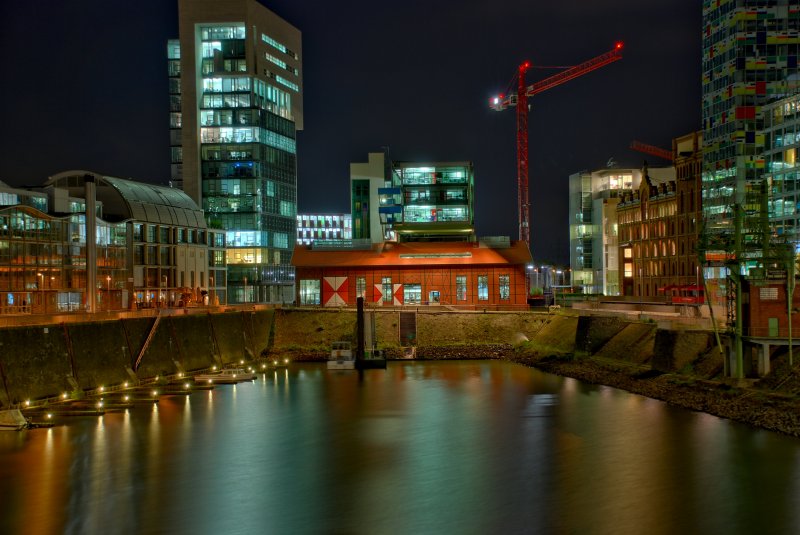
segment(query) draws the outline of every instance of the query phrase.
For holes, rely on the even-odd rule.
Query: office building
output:
[[[290,260],[296,234],[297,176],[296,153],[296,132],[303,128],[301,36],[299,31],[255,0],[179,0],[179,39],[168,42],[168,70],[170,77],[170,114],[173,185],[180,188],[203,209],[209,227],[225,229],[228,267],[227,287],[229,302],[279,302],[293,299],[294,273]]]
[[[50,177],[42,186],[33,191],[10,188],[0,184],[0,313],[53,313],[225,303],[224,231],[207,229],[201,209],[183,191],[82,171],[67,171]]]
[[[369,239],[373,244],[385,241],[474,241],[474,171],[471,162],[391,162],[385,153],[370,153],[366,163],[351,163],[351,204],[354,239]]]
[[[790,241],[796,244],[800,241],[800,170],[798,156],[800,156],[800,94],[774,102],[764,107],[764,137],[770,141],[764,148],[765,172],[764,178],[768,185],[769,197],[768,206],[771,226],[777,239]]]
[[[569,177],[570,259],[571,284],[587,294],[620,295],[620,284],[618,260],[618,238],[617,205],[624,194],[638,189],[643,176],[640,169],[608,167],[596,170],[576,173]],[[654,169],[655,174],[659,176],[669,172],[661,169]]]
[[[342,242],[346,243],[352,240],[353,236],[352,229],[352,214],[297,214],[297,233],[296,240],[297,244],[303,244],[308,245],[321,242],[334,243]]]
[[[786,161],[776,159],[785,138],[768,135],[765,129],[770,121],[768,107],[770,103],[794,96],[800,87],[800,73],[798,69],[798,48],[800,44],[800,8],[796,0],[703,0],[702,70],[703,172],[703,215],[709,236],[709,249],[723,252],[731,249],[735,233],[735,206],[741,206],[743,235],[741,246],[750,257],[766,244],[761,243],[763,234],[762,204],[769,193],[764,184],[765,174],[784,171]],[[768,163],[765,153],[774,154]]]

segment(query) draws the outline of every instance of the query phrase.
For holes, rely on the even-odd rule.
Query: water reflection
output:
[[[391,363],[387,370],[328,372],[320,365],[299,365],[263,373],[258,381],[180,396],[162,397],[159,404],[139,405],[123,413],[76,420],[67,426],[16,433],[0,433],[0,533],[237,533],[480,533],[531,532],[552,533],[799,532],[800,441],[667,406],[657,401],[497,362]]]

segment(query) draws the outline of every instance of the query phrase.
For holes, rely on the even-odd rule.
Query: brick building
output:
[[[520,241],[511,242],[507,240],[471,242],[420,242],[375,244],[361,249],[316,249],[312,246],[297,245],[293,258],[298,278],[296,301],[299,305],[353,306],[359,296],[376,306],[427,305],[446,305],[477,309],[485,308],[492,309],[527,308],[526,295],[526,267],[532,259],[525,243]]]
[[[622,294],[654,300],[663,298],[674,303],[695,303],[703,301],[702,280],[698,265],[697,248],[702,211],[701,189],[702,137],[698,131],[673,139],[674,178],[652,177],[645,167],[639,189],[624,196],[617,209],[620,254],[619,261]]]

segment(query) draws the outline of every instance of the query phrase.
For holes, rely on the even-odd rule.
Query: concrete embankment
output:
[[[533,312],[453,312],[422,309],[412,311],[413,335],[401,334],[401,311],[379,310],[374,313],[377,344],[391,358],[406,358],[400,339],[412,337],[418,359],[502,358],[592,383],[610,385],[687,408],[709,413],[800,437],[800,380],[779,355],[773,357],[772,375],[740,385],[722,377],[722,362],[711,332],[661,328],[656,323],[565,312],[553,315]],[[356,340],[355,311],[322,309],[279,309],[275,310],[222,311],[210,314],[164,315],[160,319],[135,317],[110,321],[44,325],[0,329],[0,409],[18,406],[23,401],[73,392],[211,367],[216,364],[269,356],[287,357],[295,361],[325,361],[335,340]]]
[[[272,331],[274,310],[240,312],[225,312],[210,314],[165,315],[159,320],[153,317],[120,319],[112,321],[42,325],[0,329],[0,407],[14,406],[25,400],[55,396],[61,393],[89,390],[102,385],[112,385],[186,371],[206,368],[221,362],[230,362],[260,354],[267,348]]]

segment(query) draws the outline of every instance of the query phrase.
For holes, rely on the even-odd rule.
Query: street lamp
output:
[[[39,298],[42,303],[44,302],[44,298],[43,300],[42,295],[44,284],[44,277],[43,273],[39,272],[38,271],[37,275],[40,279],[37,279],[37,288],[39,291]]]
[[[247,284],[248,280],[246,276],[243,277],[244,289],[243,302],[247,302]]]
[[[562,270],[556,270],[557,278],[557,284],[555,285],[554,292],[554,300],[555,304],[559,304],[557,302],[557,293],[558,287],[560,287],[563,280],[562,277],[563,273]]]
[[[214,289],[215,291],[214,284],[214,276],[210,275],[209,279],[210,285],[210,305],[214,307],[214,296],[215,294]]]
[[[161,299],[160,297],[162,308],[165,304],[165,297],[167,285],[168,280],[167,275],[163,275],[162,280],[163,281],[161,295]]]

